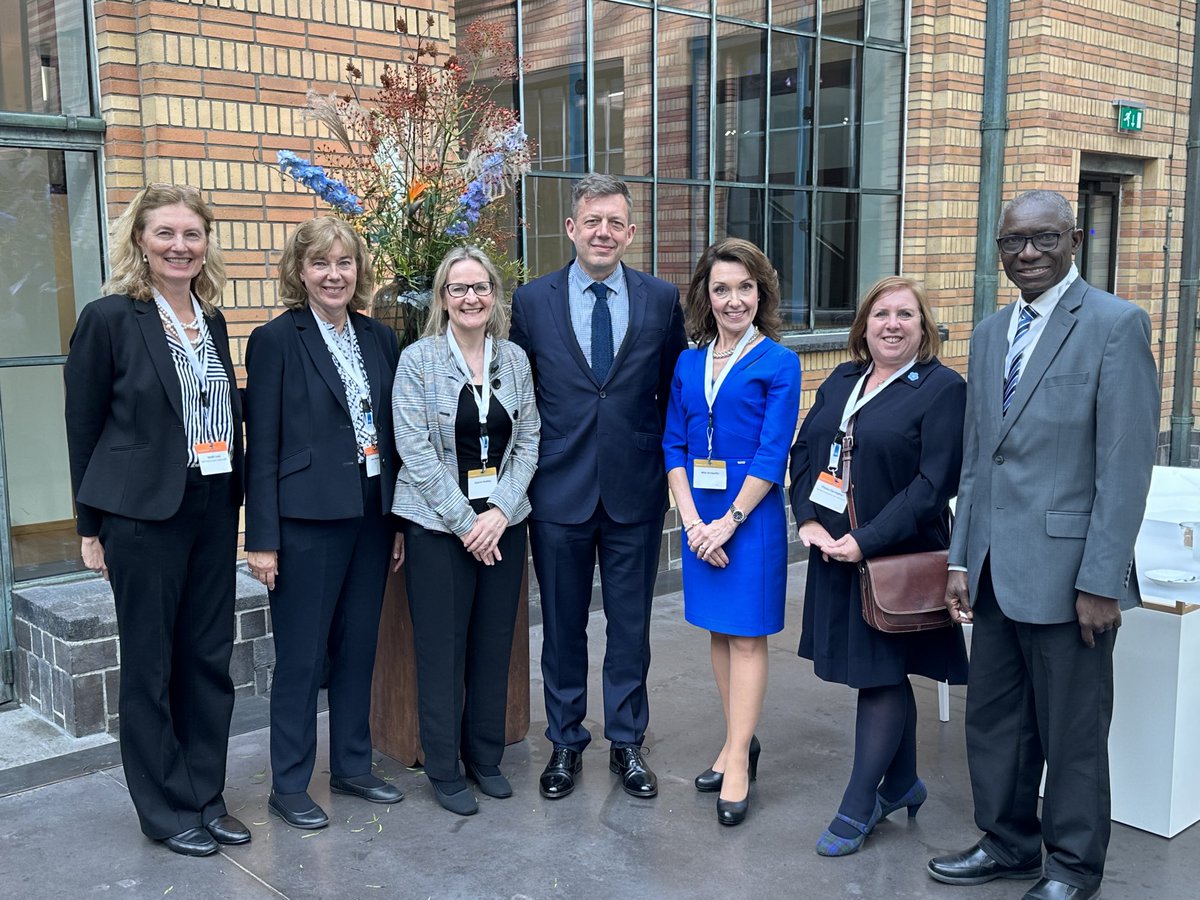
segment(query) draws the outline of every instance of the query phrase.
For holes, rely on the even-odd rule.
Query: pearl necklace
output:
[[[199,347],[203,340],[203,334],[200,328],[200,319],[197,315],[190,323],[185,322],[181,322],[185,331],[196,331],[198,335],[194,338],[187,338],[193,347]],[[169,334],[175,334],[175,329],[173,324],[167,314],[156,304],[164,330]]]
[[[735,343],[735,346],[727,350],[717,352],[714,347],[713,359],[726,359],[730,357],[737,348]],[[757,336],[758,331],[756,326],[752,326],[753,335],[747,343],[747,348],[753,343]]]

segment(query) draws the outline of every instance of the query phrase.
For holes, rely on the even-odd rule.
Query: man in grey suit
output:
[[[952,884],[980,884],[997,878],[1040,879],[1025,900],[1087,900],[1098,897],[1111,827],[1107,739],[1113,703],[1112,654],[1122,610],[1140,602],[1132,555],[1148,492],[1158,430],[1159,398],[1146,311],[1089,285],[1080,277],[1072,259],[1083,238],[1068,202],[1058,193],[1039,190],[1019,195],[1004,207],[997,238],[1005,272],[1021,292],[1021,299],[980,322],[972,337],[965,430],[964,464],[952,541],[946,603],[955,622],[974,622],[966,718],[967,745],[977,824],[985,835],[969,849],[929,861],[931,877]],[[1043,763],[1048,768],[1041,822],[1037,807]]]

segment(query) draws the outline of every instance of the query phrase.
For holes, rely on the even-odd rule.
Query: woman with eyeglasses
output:
[[[439,804],[458,815],[473,815],[479,809],[458,762],[485,795],[500,799],[512,796],[511,787],[499,769],[504,747],[508,670],[526,549],[527,490],[537,465],[540,425],[530,367],[525,352],[504,338],[509,320],[500,277],[492,261],[479,249],[467,246],[451,250],[435,273],[429,317],[423,338],[403,351],[395,375],[393,402],[396,444],[402,460],[391,511],[405,520],[404,532],[409,561],[405,571],[416,658],[420,733],[426,773]]]

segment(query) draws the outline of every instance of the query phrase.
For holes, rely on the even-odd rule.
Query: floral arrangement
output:
[[[327,168],[285,150],[278,153],[279,170],[316,193],[366,237],[378,278],[392,285],[377,296],[374,314],[396,326],[405,340],[419,335],[429,302],[428,282],[447,251],[463,242],[477,244],[492,257],[511,286],[524,278],[523,265],[508,254],[513,228],[512,213],[502,201],[530,165],[530,146],[517,112],[493,100],[494,91],[515,81],[520,65],[500,23],[475,22],[458,34],[457,55],[450,55],[423,33],[401,64],[384,67],[379,88],[370,99],[363,96],[363,71],[348,63],[352,95],[345,97],[308,92],[308,114],[323,125],[334,143],[321,149]],[[405,19],[397,19],[396,31],[407,36]],[[427,33],[436,21],[431,14],[426,19]]]

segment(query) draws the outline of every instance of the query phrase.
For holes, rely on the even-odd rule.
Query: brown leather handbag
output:
[[[871,627],[884,633],[906,633],[949,627],[952,622],[944,601],[948,577],[948,550],[938,550],[887,556],[858,562],[863,619]],[[842,459],[844,477],[847,483],[847,504],[851,527],[858,528],[851,476],[851,462],[853,447],[853,418],[843,441]]]

